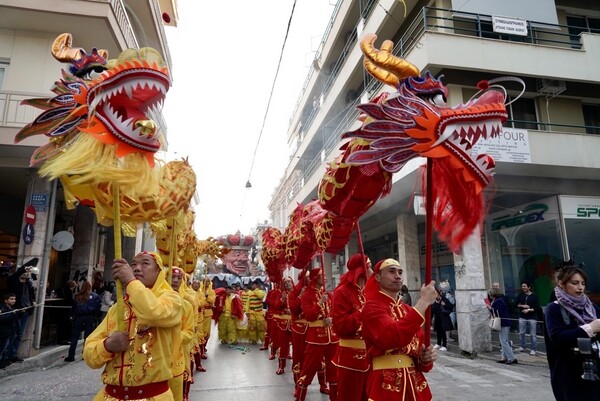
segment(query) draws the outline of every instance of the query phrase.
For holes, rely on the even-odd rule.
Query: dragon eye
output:
[[[103,66],[95,66],[91,68],[83,71],[79,74],[78,75],[85,80],[92,80],[98,78],[103,72],[107,70],[107,68]]]
[[[439,107],[444,107],[448,104],[446,104],[446,99],[444,95],[440,93],[428,97],[430,98],[426,99],[432,104]]]

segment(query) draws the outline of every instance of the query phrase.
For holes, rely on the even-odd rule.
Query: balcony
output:
[[[466,71],[471,79],[470,84],[465,81],[460,85],[473,86],[477,80],[472,77],[474,70],[485,72],[488,78],[497,74],[507,74],[521,76],[527,80],[529,91],[536,91],[535,80],[538,76],[594,82],[600,81],[596,68],[586,67],[592,61],[590,55],[600,51],[600,36],[591,30],[563,25],[552,25],[527,21],[527,36],[506,35],[492,32],[489,20],[492,16],[464,13],[454,15],[454,11],[425,7],[410,24],[405,24],[399,32],[394,52],[401,57],[417,61],[423,67],[447,68]],[[304,111],[300,119],[304,140],[300,143],[288,169],[288,178],[282,182],[280,188],[301,202],[313,192],[307,188],[301,188],[313,184],[311,178],[321,167],[322,154],[327,161],[333,158],[332,152],[338,149],[339,139],[344,132],[354,128],[358,114],[355,106],[364,95],[371,97],[379,92],[384,85],[367,75],[363,85],[364,91],[335,116],[328,115],[329,107],[344,96],[340,89],[356,73],[353,66],[347,66],[349,53],[356,50],[356,35],[349,35],[332,71],[318,72],[325,75],[320,80],[312,78],[313,82],[322,84],[321,99],[317,106],[308,102],[305,94],[309,89],[314,93],[316,88],[305,85],[298,101],[304,100]],[[551,124],[538,121],[527,122],[543,132],[566,131],[566,135],[581,132],[596,132],[599,128],[592,126]],[[578,98],[596,98],[597,85],[569,85],[575,90],[567,95]],[[294,166],[296,159],[306,157],[308,150],[317,156],[309,162]],[[576,68],[564,68],[564,63],[579,64]],[[524,57],[505,57],[516,51]],[[507,124],[517,125],[524,122],[512,120]],[[447,49],[456,47],[461,50],[449,53]],[[307,82],[315,72],[311,69]],[[550,61],[539,65],[541,59]],[[465,55],[472,55],[469,59],[465,59]],[[523,60],[515,64],[514,59]]]

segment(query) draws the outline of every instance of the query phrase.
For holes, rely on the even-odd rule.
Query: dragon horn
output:
[[[63,33],[56,38],[52,46],[52,54],[58,61],[65,62],[70,62],[74,60],[78,60],[81,56],[82,51],[85,55],[85,51],[81,48],[71,48],[72,40],[72,35],[69,33]]]
[[[52,48],[52,54],[57,61],[69,63],[81,59],[82,55],[87,54],[83,48],[72,48],[72,35],[69,33],[63,33],[57,37],[53,43]],[[106,59],[108,58],[108,51],[105,49],[98,49],[98,54]]]
[[[389,85],[396,87],[401,80],[410,76],[419,76],[420,73],[417,67],[405,60],[392,54],[394,43],[389,40],[385,40],[381,46],[381,50],[377,50],[374,46],[374,43],[377,38],[376,34],[365,34],[360,43],[361,50],[365,56],[364,63],[365,67],[370,74],[379,80]]]

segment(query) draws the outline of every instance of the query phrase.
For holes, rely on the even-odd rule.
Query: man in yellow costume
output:
[[[237,334],[238,340],[243,339],[249,338],[249,322],[250,300],[251,292],[249,287],[246,283],[239,292],[241,302],[244,314],[248,316],[248,320],[245,325],[243,321],[239,322],[236,322],[237,326]]]
[[[83,353],[84,360],[89,367],[95,369],[105,367],[101,378],[105,386],[95,397],[94,401],[146,400],[161,401],[175,400],[167,382],[173,377],[171,369],[174,342],[181,337],[182,303],[181,296],[171,289],[166,280],[160,256],[152,252],[142,252],[134,257],[130,265],[125,259],[116,259],[113,263],[113,279],[121,282],[126,293],[124,300],[125,316],[117,316],[117,305],[111,307],[106,317],[86,340]],[[117,331],[117,319],[124,319],[126,331]]]
[[[206,372],[206,369],[202,365],[201,356],[201,352],[204,339],[203,328],[204,314],[203,305],[205,301],[203,295],[198,291],[200,287],[200,283],[198,280],[194,279],[191,284],[191,291],[193,294],[197,308],[196,319],[196,328],[194,344],[194,349],[192,350],[191,371],[192,373],[194,370],[194,362],[196,366],[196,371]]]
[[[190,384],[190,354],[193,344],[195,333],[196,316],[194,312],[194,306],[188,301],[185,286],[185,274],[179,267],[172,267],[171,272],[171,287],[178,292],[182,299],[183,312],[181,324],[181,337],[178,343],[173,342],[173,354],[171,367],[173,374],[173,378],[168,381],[175,401],[187,401]],[[192,375],[191,380],[194,380]]]
[[[207,274],[204,279],[198,290],[199,308],[203,310],[202,324],[202,328],[198,331],[202,333],[202,340],[200,343],[200,353],[201,359],[207,359],[206,345],[210,337],[213,312],[213,308],[215,304],[216,296],[212,281]]]
[[[251,290],[248,297],[248,308],[246,312],[248,316],[248,338],[251,344],[257,344],[257,342],[263,343],[266,329],[266,321],[263,312],[263,299],[266,292],[260,289],[258,280],[251,283]]]

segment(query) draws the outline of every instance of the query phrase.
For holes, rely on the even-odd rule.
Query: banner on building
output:
[[[579,196],[559,196],[559,199],[564,219],[600,219],[600,198]]]

